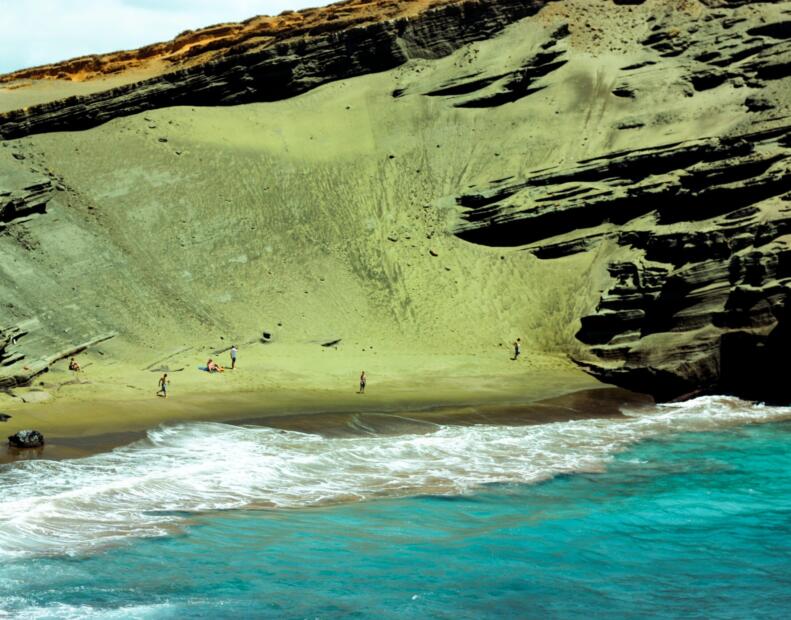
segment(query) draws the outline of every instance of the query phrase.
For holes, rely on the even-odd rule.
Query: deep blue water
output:
[[[653,437],[617,455],[602,473],[570,473],[539,484],[491,484],[470,495],[407,497],[295,510],[229,510],[190,517],[185,530],[168,537],[127,540],[119,546],[76,557],[24,557],[4,560],[0,570],[0,607],[13,617],[219,618],[696,618],[707,619],[786,618],[791,616],[791,424],[786,422]]]

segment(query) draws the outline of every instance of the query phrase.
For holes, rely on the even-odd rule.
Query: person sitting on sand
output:
[[[70,360],[69,367],[68,365],[69,370],[77,372],[81,370],[81,368],[79,364],[73,356]]]
[[[360,385],[359,394],[363,394],[365,393],[365,389],[367,382],[367,378],[364,369],[361,373],[359,385]]]
[[[219,365],[210,358],[207,362],[207,371],[211,373],[216,372],[224,372],[224,368],[223,367]]]
[[[159,380],[158,385],[159,389],[157,393],[158,397],[160,395],[165,398],[167,398],[167,386],[170,382],[166,372]]]

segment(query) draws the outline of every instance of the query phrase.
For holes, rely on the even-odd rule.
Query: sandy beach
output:
[[[617,415],[619,404],[645,399],[600,383],[561,358],[528,354],[527,358],[513,362],[506,347],[488,354],[428,357],[391,352],[373,353],[314,345],[290,346],[275,343],[249,345],[240,350],[238,368],[213,375],[199,369],[203,364],[191,352],[175,355],[155,369],[135,370],[115,364],[102,364],[108,350],[89,350],[78,357],[84,369],[70,373],[67,360],[57,363],[31,386],[0,395],[0,409],[12,416],[2,430],[37,429],[48,439],[44,451],[22,452],[8,448],[0,452],[0,462],[24,458],[69,458],[104,451],[139,438],[151,427],[188,421],[227,421],[329,435],[410,432],[424,425],[496,423],[517,424]],[[167,399],[155,396],[157,381],[166,368],[171,382]],[[370,379],[366,394],[357,394],[357,378],[363,365]],[[222,363],[228,361],[226,353],[213,356]]]

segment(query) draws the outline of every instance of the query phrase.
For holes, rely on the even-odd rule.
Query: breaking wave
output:
[[[634,443],[669,433],[711,431],[739,425],[791,419],[791,408],[761,406],[726,397],[705,397],[679,404],[663,405],[624,412],[625,417],[562,422],[533,426],[438,426],[432,433],[391,436],[335,438],[267,428],[196,422],[151,429],[146,439],[113,451],[82,459],[58,461],[28,461],[0,466],[0,556],[79,555],[132,538],[171,534],[188,523],[192,513],[243,508],[300,508],[389,497],[466,494],[488,483],[534,483],[562,474],[602,471],[613,456]]]

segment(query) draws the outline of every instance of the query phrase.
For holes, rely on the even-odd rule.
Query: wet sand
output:
[[[575,381],[568,381],[565,392],[557,387],[547,389],[555,395],[535,397],[511,393],[474,397],[471,391],[446,394],[444,402],[430,401],[417,391],[395,399],[389,394],[344,395],[331,398],[324,391],[268,394],[254,393],[209,395],[201,394],[180,398],[122,401],[64,402],[55,410],[42,405],[17,414],[15,428],[22,422],[41,428],[51,428],[45,448],[35,450],[20,450],[8,447],[0,450],[0,463],[36,458],[53,459],[78,458],[106,451],[144,438],[146,429],[159,425],[199,421],[262,426],[332,437],[430,432],[438,425],[522,425],[543,424],[579,419],[620,417],[622,407],[651,404],[650,397],[603,385],[584,385],[587,381],[578,376]],[[86,418],[86,411],[90,411],[90,424]]]

